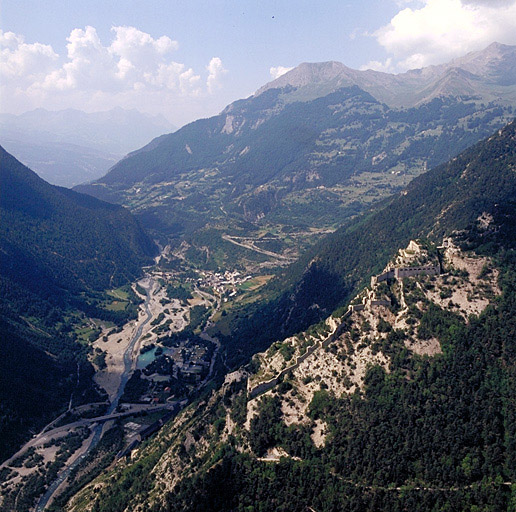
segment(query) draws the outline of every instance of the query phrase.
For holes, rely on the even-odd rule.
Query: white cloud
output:
[[[51,46],[38,43],[30,44],[25,43],[23,36],[17,35],[12,32],[4,32],[0,29],[0,69],[4,80],[12,80],[17,81],[21,84],[27,83],[44,75],[52,69],[58,59],[58,55],[53,50]]]
[[[178,43],[165,35],[155,40],[148,34],[141,31],[133,27],[120,26],[111,28],[116,36],[114,40],[110,45],[109,50],[114,56],[129,62],[138,69],[145,70],[151,70],[156,68],[165,56],[178,49]]]
[[[210,62],[206,68],[209,74],[206,82],[208,91],[211,94],[220,87],[220,82],[223,75],[227,73],[227,70],[223,66],[221,59],[218,57],[213,57]]]
[[[156,38],[133,27],[120,26],[112,28],[113,38],[107,45],[102,42],[95,28],[89,26],[72,30],[67,40],[66,55],[59,56],[51,46],[38,43],[26,44],[22,35],[0,31],[0,70],[2,107],[12,111],[22,111],[39,106],[50,108],[60,108],[71,107],[96,110],[116,105],[145,109],[147,105],[164,106],[176,104],[184,105],[209,96],[221,86],[221,77],[227,72],[220,58],[214,56],[206,67],[204,82],[202,75],[186,65],[173,60],[172,55],[178,48],[178,43],[167,36]]]
[[[95,90],[109,90],[113,91],[119,89],[120,85],[117,62],[108,49],[102,45],[95,28],[88,26],[84,29],[74,29],[68,38],[67,51],[68,61],[60,68],[45,77],[44,82],[40,84],[36,83],[32,86],[37,89],[38,85],[49,91],[57,89],[62,91],[68,89]]]
[[[278,78],[293,69],[293,67],[288,67],[278,66],[276,67],[271,67],[269,71],[271,76],[273,80]]]
[[[404,7],[391,20],[389,24],[376,31],[373,35],[395,60],[388,63],[372,62],[368,66],[376,65],[377,69],[395,69],[399,71],[441,63],[475,50],[481,49],[495,41],[507,44],[516,44],[516,0],[425,0],[416,7]]]

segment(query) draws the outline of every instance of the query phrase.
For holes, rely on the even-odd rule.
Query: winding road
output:
[[[296,260],[295,258],[287,256],[260,248],[255,245],[254,242],[248,239],[241,239],[241,241],[236,240],[237,237],[232,237],[225,234],[221,236],[225,240],[233,244],[246,249],[271,257],[275,259],[282,264],[289,264]]]

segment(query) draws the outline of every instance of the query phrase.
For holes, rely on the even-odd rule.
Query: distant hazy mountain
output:
[[[135,208],[146,226],[168,234],[189,233],[207,225],[226,231],[244,220],[271,229],[287,226],[306,231],[306,226],[319,227],[338,224],[364,207],[405,187],[412,178],[445,161],[512,120],[516,103],[516,47],[493,44],[483,51],[468,55],[443,66],[435,66],[398,75],[368,71],[357,71],[335,62],[301,65],[261,89],[249,98],[232,103],[217,116],[196,121],[171,134],[160,137],[117,163],[104,178],[78,190]]]
[[[175,127],[162,116],[153,116],[133,110],[116,108],[105,112],[87,113],[72,109],[57,111],[38,109],[17,116],[9,114],[0,114],[0,141],[4,147],[49,182],[64,186],[71,186],[99,178],[118,160],[127,153],[142,146],[157,136],[174,131]]]

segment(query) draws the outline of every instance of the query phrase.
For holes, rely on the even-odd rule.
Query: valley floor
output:
[[[219,310],[221,299],[207,290],[203,291],[195,285],[192,290],[192,297],[187,300],[176,299],[167,295],[167,286],[174,274],[158,269],[150,268],[144,278],[133,284],[133,291],[144,300],[138,311],[138,318],[117,329],[105,325],[97,340],[92,343],[93,354],[103,354],[104,368],[97,368],[94,380],[107,393],[108,401],[104,403],[94,403],[73,407],[72,400],[68,410],[50,423],[11,457],[0,465],[1,485],[0,511],[23,510],[21,503],[34,500],[40,494],[38,504],[32,506],[31,510],[41,511],[51,506],[55,497],[66,489],[66,482],[71,470],[75,468],[89,456],[104,435],[115,425],[114,421],[123,421],[126,443],[136,441],[151,419],[168,418],[189,402],[180,395],[163,399],[163,395],[145,399],[146,394],[142,392],[143,403],[136,398],[133,403],[124,402],[127,383],[135,373],[144,374],[137,368],[142,354],[159,342],[163,335],[172,335],[183,332],[190,325],[192,309],[201,308],[210,318]],[[200,389],[211,379],[220,350],[220,341],[201,330],[200,337],[205,343],[214,347],[200,377],[186,384],[183,391]],[[158,373],[143,376],[151,390],[168,380]],[[31,488],[35,482],[39,486],[35,489]],[[192,360],[196,361],[194,353]]]

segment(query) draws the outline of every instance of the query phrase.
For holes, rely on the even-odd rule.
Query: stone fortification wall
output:
[[[394,269],[394,275],[395,279],[402,279],[406,277],[411,277],[419,275],[440,275],[440,270],[439,266],[433,265],[426,265],[428,266],[412,267],[398,268]]]
[[[375,288],[374,287],[377,283],[381,283],[383,281],[387,281],[387,279],[394,279],[394,270],[386,270],[388,271],[383,273],[378,276],[372,276],[371,279],[371,288]]]
[[[259,384],[253,388],[249,390],[248,395],[248,399],[252,399],[262,394],[271,389],[277,385],[280,377],[279,376],[274,378],[269,381]]]
[[[295,363],[281,371],[277,376],[268,381],[257,385],[248,391],[249,399],[252,399],[266,392],[276,386],[285,375],[289,372],[296,369],[300,364],[316,350],[321,347],[325,348],[340,335],[343,327],[343,322],[334,333],[322,342],[320,341],[308,348],[306,352],[297,358]],[[417,267],[410,267],[392,268],[383,273],[378,276],[372,276],[371,281],[371,286],[373,289],[376,284],[389,279],[401,279],[421,275],[440,275],[440,265],[422,265]],[[373,295],[369,297],[365,297],[362,304],[349,305],[345,317],[356,311],[363,311],[367,305],[372,306],[391,306],[390,300],[380,299],[375,299]]]
[[[377,277],[377,282],[381,282],[386,280],[391,279],[395,277],[395,273],[394,270],[390,270],[386,272]]]
[[[402,279],[406,277],[411,277],[419,275],[440,275],[440,269],[439,265],[422,265],[424,266],[412,267],[407,267],[395,268],[387,271],[377,276],[371,276],[371,285],[372,289],[376,284],[385,281],[389,279]]]
[[[298,368],[300,364],[308,358],[313,352],[319,348],[325,348],[337,338],[345,327],[344,321],[336,329],[334,333],[324,340],[320,341],[309,347],[305,353],[297,357],[296,362],[283,370],[275,377],[248,390],[248,398],[252,399],[268,391],[276,386],[286,374]],[[351,314],[350,309],[343,315],[342,320]]]
[[[373,287],[378,283],[385,281],[389,279],[395,279],[394,270],[389,270],[377,276],[372,276],[371,279],[371,288],[375,288]]]

